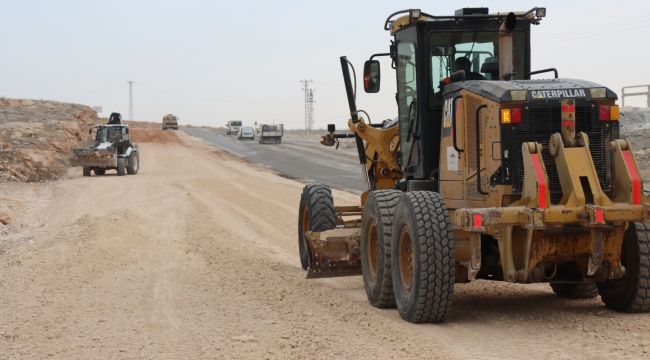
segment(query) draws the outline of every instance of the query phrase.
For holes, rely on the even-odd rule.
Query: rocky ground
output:
[[[87,106],[81,105],[49,101],[0,98],[0,180],[31,182],[54,179],[62,175],[68,168],[68,160],[72,149],[89,140],[88,129],[99,122],[96,112]]]

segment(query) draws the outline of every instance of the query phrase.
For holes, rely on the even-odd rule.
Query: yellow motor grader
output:
[[[443,322],[452,302],[454,284],[482,279],[522,283],[548,282],[558,296],[568,298],[600,297],[607,307],[624,312],[644,312],[650,310],[650,267],[649,204],[630,144],[619,136],[617,96],[605,86],[582,80],[558,78],[557,69],[531,70],[530,28],[546,16],[546,8],[534,8],[527,12],[491,13],[485,8],[464,8],[449,16],[434,16],[413,8],[391,14],[383,27],[393,35],[388,53],[374,54],[364,65],[363,82],[366,93],[380,91],[380,64],[375,57],[388,56],[396,73],[398,119],[378,124],[359,117],[348,59],[340,57],[351,115],[348,133],[338,133],[332,124],[320,142],[333,146],[341,137],[355,137],[366,190],[357,206],[335,206],[329,187],[318,184],[306,185],[301,196],[298,231],[300,258],[308,278],[362,274],[369,302],[376,307],[397,307],[402,318],[411,322]],[[553,74],[545,79],[530,79],[540,73]]]

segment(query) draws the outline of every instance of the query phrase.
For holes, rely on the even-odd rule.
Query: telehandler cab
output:
[[[531,70],[530,28],[546,16],[546,8],[534,8],[528,12],[490,14],[486,8],[464,8],[449,16],[434,16],[415,9],[400,11],[390,15],[383,26],[394,37],[387,53],[374,54],[364,65],[363,83],[366,92],[378,92],[380,87],[380,63],[374,58],[388,55],[396,72],[398,121],[375,125],[359,117],[348,59],[340,57],[350,110],[349,133],[336,133],[333,124],[320,142],[331,146],[343,137],[355,137],[366,190],[361,196],[360,205],[335,207],[329,187],[313,183],[304,188],[300,204],[298,231],[300,258],[308,278],[362,274],[369,303],[378,307],[397,307],[402,318],[411,322],[443,322],[452,302],[454,284],[483,279],[522,283],[548,282],[557,296],[571,298],[601,297],[606,306],[619,311],[644,312],[650,309],[650,266],[649,203],[630,144],[619,136],[617,96],[609,88],[589,81],[559,78],[556,69]],[[551,79],[531,79],[532,74],[553,73]]]

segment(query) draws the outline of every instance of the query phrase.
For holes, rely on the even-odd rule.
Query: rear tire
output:
[[[598,296],[598,289],[595,283],[549,283],[552,289],[556,296],[560,298],[573,299],[587,299],[594,298]]]
[[[625,276],[619,279],[615,279],[597,283],[598,290],[602,300],[606,306],[615,310],[625,312],[646,312],[650,311],[650,243],[649,226],[643,223],[636,222],[630,224],[625,234],[621,256],[621,261],[626,270]]]
[[[453,234],[448,212],[441,196],[435,192],[423,191],[411,191],[402,196],[396,209],[391,240],[391,262],[392,280],[396,304],[402,318],[413,323],[438,323],[444,320],[452,302],[455,277],[455,262]]]
[[[130,156],[128,160],[127,173],[131,175],[134,175],[138,173],[139,167],[139,157],[137,153],[138,152],[133,152]]]
[[[95,175],[102,176],[100,175],[105,175],[105,173],[106,169],[102,168],[94,168],[93,170],[95,174]]]
[[[118,176],[122,176],[126,174],[126,163],[125,165],[126,159],[124,158],[118,158],[117,161],[117,174]]]
[[[299,209],[298,238],[299,252],[301,264],[304,270],[308,270],[310,265],[310,258],[309,253],[308,240],[305,235],[305,231],[315,231],[319,232],[334,229],[336,226],[336,215],[331,190],[326,185],[318,184],[309,184],[303,188]]]
[[[90,167],[83,167],[82,170],[82,175],[86,177],[87,176],[91,176],[91,171]]]
[[[384,308],[390,308],[395,307],[395,299],[393,291],[391,268],[391,239],[395,209],[401,197],[404,193],[398,190],[378,190],[370,193],[363,209],[361,235],[361,260],[364,285],[369,302],[375,307]]]

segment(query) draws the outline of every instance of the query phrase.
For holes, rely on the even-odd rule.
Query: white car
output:
[[[238,135],[238,140],[242,140],[247,139],[254,140],[255,138],[254,131],[253,127],[245,126],[244,126],[240,128]]]

